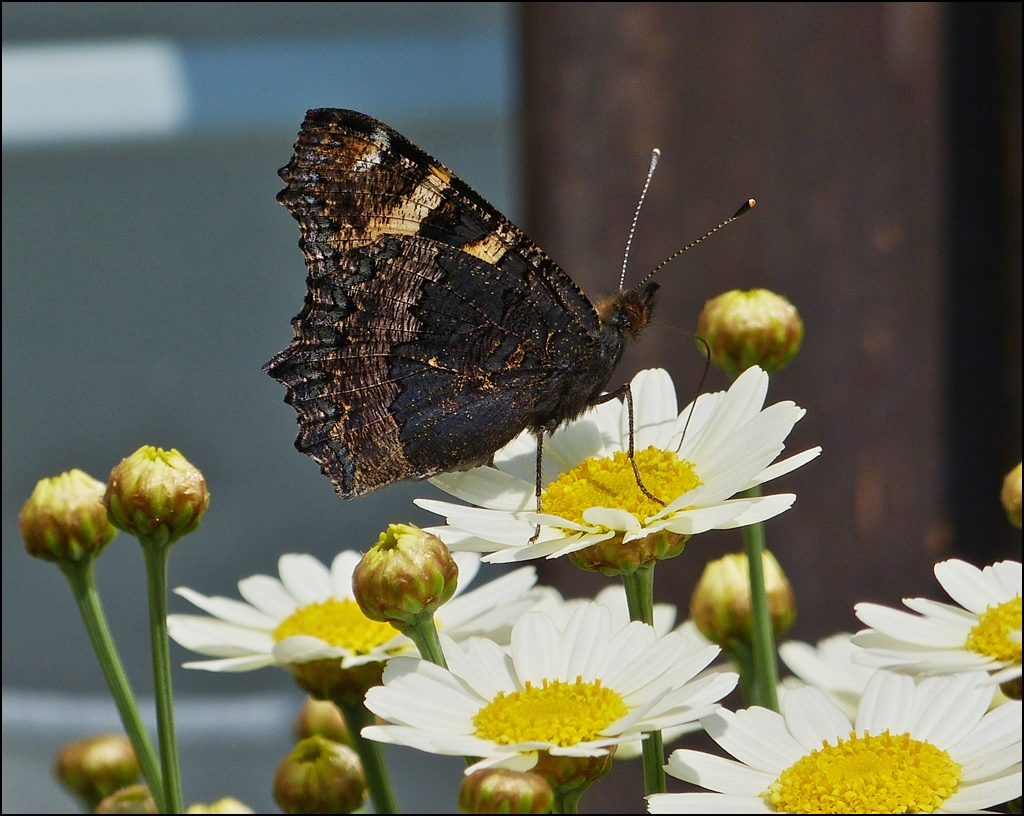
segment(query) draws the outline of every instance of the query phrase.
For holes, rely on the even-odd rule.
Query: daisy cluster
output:
[[[516,562],[563,556],[618,575],[679,554],[686,539],[707,530],[741,527],[767,520],[792,506],[793,494],[758,495],[757,487],[816,458],[818,447],[779,460],[786,437],[805,411],[789,401],[764,407],[769,376],[756,366],[743,372],[728,391],[703,395],[679,412],[671,379],[663,370],[642,371],[631,383],[635,412],[626,400],[610,400],[545,437],[538,497],[536,438],[524,432],[483,467],[431,479],[457,502],[417,500],[419,506],[444,517],[446,523],[430,529],[452,552],[458,567],[458,590],[434,613],[441,653],[431,661],[417,655],[416,643],[389,623],[368,619],[357,602],[351,580],[362,555],[345,550],[327,567],[311,555],[282,555],[278,577],[254,576],[238,582],[243,602],[178,588],[178,594],[212,616],[170,615],[170,636],[207,659],[185,665],[212,671],[244,671],[272,665],[291,669],[328,660],[342,672],[376,664],[382,669],[364,695],[365,709],[379,719],[358,734],[363,739],[467,758],[466,775],[493,770],[528,772],[558,761],[637,756],[655,733],[671,738],[702,727],[733,759],[689,750],[675,750],[664,770],[710,792],[649,795],[650,812],[970,812],[1021,796],[1021,702],[997,695],[998,685],[1021,677],[1021,564],[1007,561],[980,570],[959,560],[939,563],[934,573],[956,605],[917,599],[903,601],[913,614],[862,603],[855,610],[869,630],[827,638],[816,646],[784,642],[779,654],[795,676],[780,687],[781,713],[755,707],[733,712],[720,706],[739,678],[689,621],[676,627],[674,606],[654,605],[650,624],[631,619],[622,585],[607,589],[594,599],[565,600],[555,589],[537,586],[535,568],[526,565],[470,591],[481,562]]]

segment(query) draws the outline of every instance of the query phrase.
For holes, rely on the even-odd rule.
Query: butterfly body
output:
[[[298,221],[308,270],[305,305],[293,322],[295,339],[264,368],[287,387],[286,401],[298,411],[296,447],[316,460],[342,497],[355,497],[399,480],[420,479],[481,464],[525,429],[543,434],[576,417],[599,400],[626,345],[647,323],[658,285],[620,293],[597,309],[559,267],[494,208],[437,161],[384,124],[357,112],[322,108],[307,112],[291,161],[279,173],[287,184],[278,197]]]

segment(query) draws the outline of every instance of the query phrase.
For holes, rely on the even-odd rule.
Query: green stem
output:
[[[422,658],[434,664],[446,669],[448,668],[441,646],[433,616],[431,615],[420,619],[416,624],[403,628],[402,633],[413,640]]]
[[[741,694],[746,706],[762,705],[755,680],[756,676],[753,664],[752,651],[749,644],[740,638],[731,638],[728,644],[723,646],[723,655],[737,666]]]
[[[354,748],[359,755],[376,814],[399,814],[398,806],[384,759],[382,743],[366,739],[361,734],[363,727],[373,724],[374,717],[361,702],[343,702],[335,700],[344,717]]]
[[[139,538],[145,560],[149,601],[149,620],[158,731],[166,801],[165,812],[175,814],[184,813],[180,770],[174,721],[173,698],[167,622],[167,564],[172,540],[165,542],[152,539]]]
[[[124,728],[131,742],[151,792],[160,810],[165,806],[162,778],[156,755],[139,713],[127,676],[107,624],[96,586],[92,558],[87,558],[81,561],[64,561],[58,563],[69,582],[90,640],[99,661],[101,669],[120,716]]]
[[[752,661],[754,670],[757,704],[775,711],[779,710],[777,692],[778,674],[775,642],[764,579],[763,554],[765,547],[764,528],[762,522],[743,526],[744,549],[748,560],[751,600],[751,633]],[[744,492],[744,497],[757,498],[762,494],[759,485]]]
[[[589,785],[580,785],[572,788],[566,791],[557,790],[553,791],[554,795],[551,811],[552,814],[578,814],[578,804],[583,795],[589,787]]]
[[[640,621],[653,626],[653,604],[654,570],[656,563],[638,568],[634,573],[621,575],[627,598],[627,603],[631,620]],[[666,781],[663,737],[660,731],[648,732],[642,747],[642,754],[645,795],[666,792]]]

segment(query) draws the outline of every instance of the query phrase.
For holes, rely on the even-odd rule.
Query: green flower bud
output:
[[[1007,474],[1002,485],[1001,500],[1011,523],[1018,528],[1022,528],[1022,464],[1018,463],[1016,467]]]
[[[610,538],[569,554],[570,561],[580,569],[598,571],[608,576],[616,576],[633,573],[641,567],[648,566],[662,560],[673,558],[681,553],[689,536],[662,530],[625,544],[621,533]]]
[[[747,644],[751,644],[751,626],[752,622],[748,562],[745,553],[730,554],[707,564],[691,598],[690,614],[701,633],[712,642],[727,647],[734,638]],[[791,586],[773,555],[767,551],[763,551],[763,566],[768,606],[774,632],[777,637],[788,630],[796,618],[795,601]]]
[[[363,770],[356,752],[347,746],[314,735],[299,742],[291,753],[279,765],[275,773],[273,788],[275,800],[284,812],[293,814],[350,813],[362,806],[366,799],[367,789]]]
[[[155,801],[146,785],[132,785],[116,791],[103,799],[96,807],[94,812],[98,814],[159,814]]]
[[[547,751],[538,752],[538,762],[531,771],[544,777],[555,794],[562,800],[568,795],[580,796],[592,784],[609,773],[613,765],[614,748],[607,754],[599,756],[582,757],[554,755]]]
[[[746,292],[733,290],[707,301],[699,317],[697,333],[709,345],[712,363],[734,378],[747,368],[756,365],[770,373],[782,368],[790,362],[800,348],[804,334],[803,324],[796,309],[788,300],[765,289],[755,289]],[[704,352],[703,344],[697,345]]]
[[[330,740],[351,746],[351,739],[344,718],[336,705],[328,700],[316,699],[311,697],[306,699],[294,723],[294,730],[297,741],[316,735],[322,736]]]
[[[138,781],[141,776],[141,769],[129,740],[125,734],[104,734],[69,743],[58,752],[54,764],[54,774],[63,785],[81,800],[87,810],[91,811],[107,796]]]
[[[171,543],[196,529],[209,504],[210,498],[203,475],[176,450],[167,451],[151,446],[144,446],[116,465],[110,474],[104,499],[110,520],[115,526],[141,539],[155,540],[162,544]]]
[[[401,631],[429,617],[454,594],[457,586],[458,568],[448,549],[441,539],[412,525],[392,524],[380,536],[377,542],[363,557],[354,570],[352,582],[354,598],[365,615],[372,620],[390,623]]]
[[[251,814],[255,812],[246,805],[233,797],[224,797],[208,805],[197,803],[192,805],[186,809],[185,814]]]
[[[19,526],[27,553],[35,557],[52,561],[78,561],[88,556],[97,556],[118,532],[110,523],[102,501],[104,485],[79,469],[74,469],[58,476],[40,480],[19,513]]]
[[[458,797],[458,804],[461,812],[473,814],[542,814],[550,812],[554,799],[551,787],[542,775],[532,772],[519,772],[503,768],[490,768],[477,771],[463,778]]]

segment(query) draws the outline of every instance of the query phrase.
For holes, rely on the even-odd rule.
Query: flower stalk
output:
[[[375,812],[379,814],[398,814],[399,810],[384,757],[382,744],[365,738],[361,734],[363,728],[376,722],[374,716],[361,702],[346,699],[333,701],[337,705],[343,716],[352,739],[352,746],[359,756],[363,769]]]
[[[765,582],[763,555],[765,548],[765,539],[763,523],[759,522],[742,528],[745,552],[747,556],[750,582],[751,628],[751,663],[753,671],[752,683],[742,680],[745,697],[749,687],[751,696],[747,700],[747,706],[756,705],[778,712],[779,708],[777,693],[778,678],[777,653]],[[761,496],[761,490],[759,485],[746,490],[743,496],[754,498]]]

